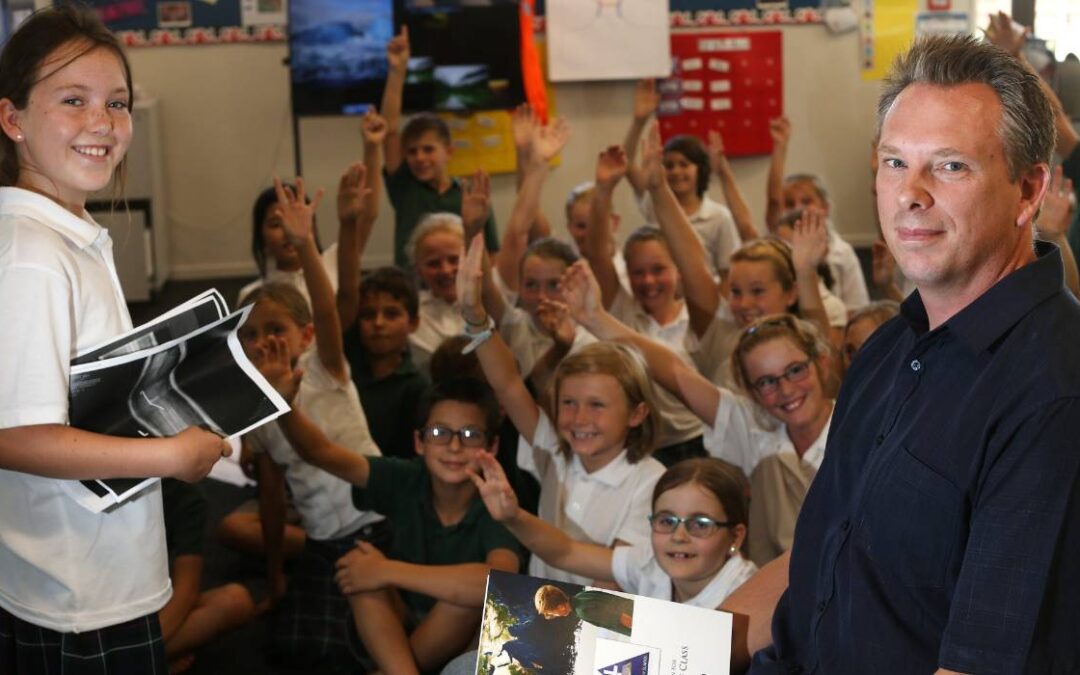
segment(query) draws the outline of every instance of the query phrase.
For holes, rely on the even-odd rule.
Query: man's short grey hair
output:
[[[406,244],[406,255],[410,265],[415,265],[417,261],[418,246],[422,240],[432,233],[438,231],[446,231],[457,235],[464,240],[464,229],[461,217],[456,214],[448,212],[437,212],[428,214],[423,217],[411,233]]]
[[[993,45],[968,35],[927,36],[916,41],[908,52],[897,58],[887,79],[878,105],[877,134],[879,139],[884,118],[901,92],[910,85],[919,83],[948,87],[971,83],[984,83],[994,90],[1002,106],[1002,116],[999,134],[1003,142],[1010,179],[1015,181],[1034,164],[1051,162],[1056,139],[1053,109],[1041,87],[1037,75],[1016,59]]]

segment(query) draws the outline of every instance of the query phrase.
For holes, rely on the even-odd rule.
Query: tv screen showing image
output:
[[[289,26],[290,60],[293,108],[297,116],[362,114],[369,104],[380,101],[388,69],[385,46],[394,34],[394,20],[392,0],[295,0],[289,3]]]
[[[293,108],[297,116],[326,116],[362,114],[369,106],[380,102],[387,73],[385,46],[401,24],[409,28],[411,54],[403,99],[405,112],[509,109],[524,101],[524,88],[521,70],[517,0],[293,0],[289,3],[290,21],[290,56]]]

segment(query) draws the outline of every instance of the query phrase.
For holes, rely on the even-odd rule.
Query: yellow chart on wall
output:
[[[453,151],[448,167],[450,174],[454,176],[468,176],[480,168],[489,174],[512,173],[516,171],[516,157],[512,133],[510,111],[495,110],[461,114],[447,113],[440,114],[450,127]],[[542,72],[546,72],[546,46],[542,38],[537,35],[536,44],[541,62]],[[555,116],[555,98],[549,81],[546,85],[549,115]],[[557,164],[560,158],[556,157],[552,164]]]
[[[908,48],[915,34],[916,16],[919,10],[919,0],[862,0],[862,8],[860,26],[860,42],[863,80],[873,80],[882,79],[887,73],[895,57]]]

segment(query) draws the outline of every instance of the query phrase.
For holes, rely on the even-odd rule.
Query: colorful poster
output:
[[[518,675],[664,675],[683,672],[698,675],[729,675],[732,617],[729,613],[596,588],[495,571],[489,572],[476,670],[477,674]]]
[[[691,134],[706,140],[708,130],[716,130],[722,134],[727,154],[733,156],[769,154],[772,146],[768,123],[783,113],[782,34],[778,31],[695,31],[672,35],[671,42],[674,68],[671,77],[660,82],[661,101],[658,110],[661,133],[665,139],[678,134]]]
[[[919,10],[919,0],[863,0],[860,34],[862,69],[862,80],[881,80],[887,73],[895,57],[907,49],[915,35],[916,15]]]
[[[635,79],[666,76],[670,69],[668,0],[548,0],[546,22],[547,39],[550,45],[549,78],[552,82],[572,81]]]

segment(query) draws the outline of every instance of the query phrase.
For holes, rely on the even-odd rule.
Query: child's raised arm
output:
[[[630,166],[627,173],[628,179],[636,195],[640,196],[646,190],[645,181],[642,171],[633,165],[640,137],[649,119],[656,111],[660,98],[656,88],[655,79],[645,79],[638,82],[635,89],[632,121],[624,140],[624,146]]]
[[[754,224],[750,209],[739,188],[729,161],[726,155],[722,136],[720,132],[711,129],[708,133],[708,148],[711,169],[718,178],[728,206],[732,213],[741,241],[746,242],[757,238],[760,234]]]
[[[526,176],[526,170],[531,160],[533,130],[541,123],[528,103],[523,103],[514,110],[511,117],[511,128],[514,141],[517,167],[516,172],[516,189],[520,191]],[[528,240],[532,241],[538,238],[551,236],[551,224],[543,213],[539,210],[528,228]],[[501,249],[505,251],[505,240]]]
[[[787,150],[788,145],[791,135],[791,125],[789,120],[782,116],[770,121],[769,127],[773,142],[767,185],[766,222],[769,232],[775,232],[784,210],[783,195],[783,183]]]
[[[526,387],[518,371],[514,357],[497,332],[490,332],[476,349],[477,356],[489,384],[520,434],[531,443],[540,417],[540,409]],[[470,242],[465,259],[458,269],[458,297],[460,301],[467,334],[482,337],[492,324],[481,301],[481,286],[483,271],[484,244],[482,235],[477,234]]]
[[[574,540],[556,527],[519,507],[516,495],[497,460],[491,454],[482,453],[477,456],[480,473],[469,473],[493,519],[504,524],[523,545],[550,565],[577,575],[599,580],[614,581],[612,566],[613,549],[596,544]]]
[[[795,224],[792,245],[792,259],[796,274],[796,282],[799,311],[803,318],[816,324],[824,336],[830,337],[832,344],[837,345],[835,332],[831,325],[821,296],[818,269],[824,260],[828,249],[828,235],[825,222],[825,213],[815,207],[807,207]]]
[[[385,120],[370,108],[361,123],[364,140],[364,163],[353,163],[342,173],[337,196],[337,208],[340,225],[338,243],[338,279],[337,306],[340,323],[343,327],[353,325],[359,306],[359,290],[362,258],[378,213],[379,193],[381,186],[382,145],[387,129]]]
[[[658,125],[654,122],[647,131],[642,153],[641,171],[645,188],[649,192],[658,223],[665,236],[669,250],[682,279],[692,329],[699,336],[703,335],[713,319],[720,302],[719,290],[707,266],[705,251],[700,239],[693,230],[684,212],[667,183],[662,161],[663,149]]]
[[[628,327],[602,308],[598,301],[599,291],[596,279],[583,261],[579,261],[570,267],[563,277],[564,294],[568,308],[576,320],[599,339],[617,341],[634,346],[644,355],[650,376],[659,384],[673,394],[708,426],[713,426],[722,392],[667,347],[650,339]]]
[[[318,359],[328,373],[341,383],[349,380],[347,363],[343,350],[343,339],[335,294],[314,240],[314,214],[323,194],[322,189],[318,190],[311,202],[307,204],[303,178],[297,176],[295,193],[275,178],[275,188],[287,237],[300,252],[301,266],[310,298]]]
[[[370,473],[370,464],[364,455],[345,448],[330,441],[323,432],[293,405],[290,412],[278,418],[278,424],[291,446],[303,460],[360,488],[366,487]],[[302,373],[293,369],[289,361],[288,348],[283,338],[268,336],[254,358],[255,364],[266,380],[291,404],[297,393]]]
[[[613,191],[618,182],[625,176],[629,166],[627,155],[620,146],[610,146],[599,154],[596,167],[595,186],[593,193],[585,249],[582,253],[590,265],[600,285],[604,307],[611,307],[621,287],[612,257],[614,244],[610,224]]]
[[[555,118],[546,126],[534,123],[529,126],[529,151],[522,159],[525,166],[518,166],[522,179],[519,183],[514,205],[504,233],[499,256],[496,261],[496,267],[502,280],[510,290],[517,292],[520,283],[519,276],[520,263],[529,242],[530,230],[540,214],[540,201],[542,189],[550,170],[549,163],[563,148],[569,137],[569,126],[562,118]],[[495,316],[497,323],[501,317]]]
[[[389,41],[386,48],[389,69],[380,108],[387,124],[387,132],[383,141],[386,171],[391,174],[398,170],[403,159],[400,141],[400,128],[402,103],[408,63],[410,56],[410,46],[407,27],[402,26],[400,33]]]

